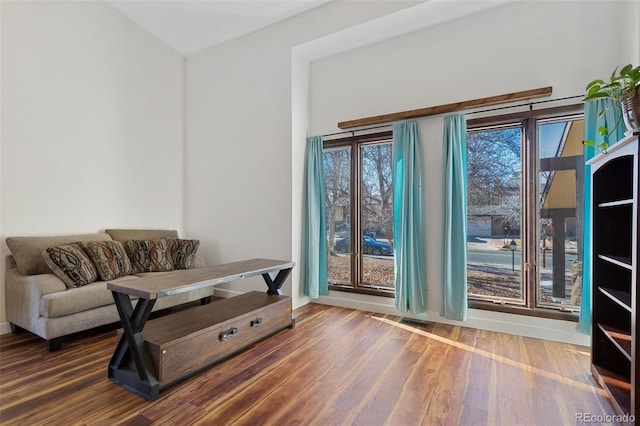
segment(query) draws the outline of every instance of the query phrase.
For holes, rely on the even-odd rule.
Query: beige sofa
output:
[[[119,322],[119,318],[112,294],[106,288],[106,282],[100,280],[77,287],[70,287],[55,275],[44,260],[43,251],[48,248],[76,243],[87,243],[97,241],[118,241],[123,244],[130,240],[178,239],[178,233],[174,230],[137,230],[113,229],[93,234],[49,236],[8,237],[6,241],[12,255],[7,256],[5,287],[6,291],[6,313],[13,332],[27,330],[47,340],[49,352],[60,349],[63,341],[73,334],[100,326]],[[209,303],[213,289],[209,287],[203,289],[162,298],[158,300],[154,307],[154,311],[198,300],[202,303]],[[111,281],[137,280],[141,276],[166,273],[164,272],[140,272],[118,277]],[[200,257],[196,256],[192,267],[201,267],[205,264]]]

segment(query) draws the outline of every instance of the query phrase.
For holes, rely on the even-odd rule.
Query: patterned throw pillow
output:
[[[195,255],[199,245],[199,240],[177,239],[170,239],[169,242],[170,250],[173,261],[174,269],[193,269],[196,257]]]
[[[45,249],[42,253],[42,257],[47,265],[55,275],[63,281],[68,288],[79,287],[96,281],[98,276],[95,268],[91,260],[77,242],[72,244],[64,245]]]
[[[129,240],[124,243],[125,250],[131,261],[134,273],[147,272],[155,272],[172,271],[174,267],[167,239],[160,239],[158,240]]]
[[[87,253],[93,262],[102,280],[107,281],[123,276],[131,274],[132,270],[131,264],[122,244],[117,241],[95,241],[91,242],[81,243],[82,247]]]

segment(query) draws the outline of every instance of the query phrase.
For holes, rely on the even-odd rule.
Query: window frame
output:
[[[467,296],[468,307],[478,309],[552,319],[557,319],[577,322],[579,317],[579,311],[569,312],[550,307],[538,306],[538,299],[537,288],[538,282],[537,239],[530,237],[537,234],[538,201],[537,184],[538,179],[537,172],[538,142],[537,129],[538,123],[555,119],[584,118],[584,103],[542,109],[489,116],[467,120],[467,132],[474,131],[484,128],[514,125],[520,126],[523,130],[522,187],[521,191],[522,219],[521,231],[523,259],[534,259],[529,263],[523,263],[522,268],[523,296],[524,304],[510,303],[504,303]],[[535,215],[533,221],[530,215]]]
[[[351,253],[350,259],[351,273],[351,283],[342,285],[334,283],[328,283],[329,290],[363,294],[395,298],[395,283],[393,289],[386,289],[370,284],[361,281],[363,274],[363,264],[361,257],[363,252],[362,241],[358,236],[361,232],[362,226],[362,210],[360,205],[362,198],[360,182],[362,177],[360,167],[362,161],[360,148],[365,145],[392,141],[393,135],[392,130],[378,132],[359,135],[353,133],[349,136],[323,140],[323,150],[349,147],[351,151],[351,177],[350,188],[351,194],[350,225]],[[357,245],[353,243],[357,240]],[[355,248],[357,252],[353,253]]]

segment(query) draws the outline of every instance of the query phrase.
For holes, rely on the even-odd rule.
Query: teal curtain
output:
[[[585,103],[584,124],[584,139],[594,141],[596,146],[604,142],[611,146],[624,136],[625,127],[621,117],[620,106],[609,99],[597,99]],[[592,208],[591,201],[591,167],[585,164],[584,178],[583,217],[583,274],[581,307],[578,326],[579,331],[586,334],[590,334],[591,328],[591,212]],[[584,161],[591,159],[601,149],[584,145]],[[600,125],[612,130],[607,136],[601,136],[598,131]],[[600,111],[606,111],[601,117]]]
[[[303,237],[304,257],[303,261],[305,294],[312,299],[328,294],[327,263],[327,245],[324,166],[323,157],[323,140],[321,136],[307,137],[306,162],[306,176],[304,184],[303,207],[304,214],[303,228]]]
[[[441,314],[446,318],[463,321],[467,319],[468,304],[467,299],[467,277],[466,273],[467,255],[466,247],[467,241],[466,209],[467,205],[467,188],[466,119],[464,115],[453,115],[445,117],[443,142],[445,155],[444,176],[444,218],[443,241],[443,301]]]
[[[417,121],[408,121],[393,124],[393,197],[394,219],[394,236],[395,298],[395,306],[398,311],[406,313],[418,314],[426,311],[423,266],[423,247],[422,160],[420,136]]]

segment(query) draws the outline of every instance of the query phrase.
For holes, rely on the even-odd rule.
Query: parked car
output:
[[[389,256],[393,255],[393,247],[388,243],[379,241],[367,235],[363,235],[363,248],[364,254],[369,254],[378,256],[382,255]],[[351,253],[350,242],[350,236],[336,241],[335,246],[335,251],[342,253]]]

